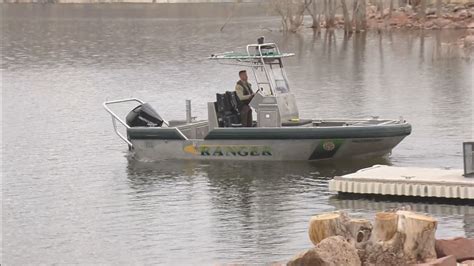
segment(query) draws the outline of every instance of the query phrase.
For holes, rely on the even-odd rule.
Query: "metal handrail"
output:
[[[278,46],[274,43],[264,43],[260,44],[250,44],[246,46],[246,51],[249,56],[251,55],[250,50],[251,46],[257,48],[258,53],[257,56],[259,56],[262,69],[264,70],[265,76],[268,81],[269,88],[272,95],[275,95],[275,86],[272,82],[272,79],[270,74],[266,66],[262,52],[262,46],[272,47],[271,49],[277,50],[276,51],[279,55],[280,53]],[[254,74],[256,78],[257,76],[254,69]],[[258,79],[257,82],[259,84],[263,84],[265,83],[258,82]]]
[[[107,101],[103,103],[103,106],[107,112],[111,115],[112,119],[112,123],[114,128],[115,133],[125,142],[131,147],[133,147],[133,145],[124,135],[119,132],[117,126],[116,121],[118,121],[127,129],[131,128],[122,120],[122,119],[109,108],[108,105],[127,102],[137,102],[141,104],[144,104],[145,102],[137,98],[126,98],[128,99],[123,99],[117,100]],[[175,128],[178,132],[183,138],[183,139],[188,140],[188,139],[176,126]],[[169,122],[163,119],[163,123],[167,126],[169,127]]]
[[[107,112],[111,115],[112,119],[112,123],[114,128],[115,133],[124,141],[131,147],[133,147],[133,144],[124,136],[119,132],[115,121],[119,121],[126,129],[131,128],[125,122],[108,107],[108,105],[126,102],[137,102],[141,104],[145,103],[145,102],[139,99],[135,98],[129,98],[127,99],[115,100],[111,101],[107,101],[103,103],[103,106]]]

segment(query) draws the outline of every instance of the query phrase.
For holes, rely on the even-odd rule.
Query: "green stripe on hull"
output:
[[[347,139],[370,138],[378,138],[404,136],[411,134],[411,124],[398,124],[396,125],[374,126],[320,127],[291,127],[269,128],[217,128],[211,131],[203,140],[286,140],[309,139]],[[176,128],[135,127],[127,129],[127,133],[130,139],[146,139],[169,140],[183,140],[185,139]]]
[[[128,128],[127,131],[128,137],[131,139],[152,139],[173,140],[184,140],[184,139],[180,133],[175,129],[177,128],[168,128],[148,127],[135,127],[131,128]]]
[[[359,138],[377,138],[386,137],[405,136],[411,134],[411,126],[408,124],[400,124],[402,125],[379,126],[344,127],[322,128],[315,127],[311,128],[228,128],[217,128],[210,132],[205,138],[205,140],[220,140],[224,139],[229,140],[243,140],[288,139],[336,139]]]

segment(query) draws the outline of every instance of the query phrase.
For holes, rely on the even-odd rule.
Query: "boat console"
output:
[[[243,66],[251,69],[256,83],[257,91],[249,105],[257,112],[257,127],[280,127],[284,124],[288,125],[299,124],[294,122],[299,120],[299,113],[294,95],[291,93],[287,77],[283,67],[282,58],[293,56],[295,54],[289,53],[281,53],[278,47],[275,43],[265,43],[263,37],[260,37],[257,44],[251,44],[247,45],[245,53],[240,53],[230,52],[213,55],[209,58],[227,64]],[[239,124],[233,116],[226,118],[231,120],[224,123],[218,122],[219,127],[232,127]],[[214,115],[213,111],[209,109],[209,120],[214,119]],[[219,110],[217,110],[217,118],[219,121]],[[212,104],[207,106],[212,109]],[[231,59],[232,63],[226,63]]]

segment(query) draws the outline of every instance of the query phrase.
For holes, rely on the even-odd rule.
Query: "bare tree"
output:
[[[320,24],[321,16],[319,6],[320,1],[316,0],[305,0],[307,8],[308,13],[311,15],[313,21],[311,27],[316,30],[319,31],[320,29]]]
[[[326,22],[325,25],[326,28],[334,28],[335,26],[335,22],[336,4],[336,0],[324,0],[325,21]]]
[[[235,2],[230,12],[230,13],[225,22],[221,27],[220,30],[222,32],[227,24],[232,18],[234,14],[234,13],[238,7],[238,3],[240,2]],[[156,0],[152,0],[155,2],[156,2]]]
[[[383,12],[384,7],[383,4],[384,0],[378,0],[377,5],[377,11],[380,12],[380,16],[382,19],[384,15]]]
[[[353,33],[352,32],[352,25],[348,10],[346,3],[346,0],[341,0],[341,4],[343,12],[344,20],[344,30],[345,34]]]
[[[285,31],[296,32],[300,28],[303,23],[304,17],[304,12],[307,8],[307,5],[311,3],[311,1],[299,0],[272,0],[271,4],[276,12],[281,16],[283,29]]]
[[[417,15],[418,18],[420,18],[424,19],[426,16],[426,0],[420,0],[419,3]]]
[[[364,0],[354,0],[354,7],[353,12],[355,28],[356,32],[358,32],[365,31],[367,27],[366,14],[366,1]]]
[[[436,0],[436,14],[439,18],[441,15],[441,10],[442,4],[442,0]]]
[[[394,8],[393,0],[390,0],[389,9],[389,13],[388,15],[391,19],[392,15],[392,11]]]

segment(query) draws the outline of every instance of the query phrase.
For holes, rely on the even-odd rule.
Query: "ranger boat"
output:
[[[212,55],[208,58],[225,64],[231,64],[251,69],[258,91],[249,104],[257,114],[253,127],[241,127],[239,109],[239,101],[234,91],[216,95],[216,102],[208,102],[208,120],[197,120],[192,117],[190,101],[186,101],[186,120],[165,120],[148,104],[137,98],[109,101],[104,102],[103,106],[112,117],[113,126],[116,133],[129,147],[136,159],[145,160],[188,159],[212,160],[322,160],[385,156],[411,132],[411,125],[401,118],[396,120],[374,118],[364,119],[306,119],[300,118],[294,94],[290,90],[288,81],[283,66],[283,59],[295,55],[291,53],[281,53],[276,43],[266,43],[260,37],[257,44],[247,44],[245,52],[240,53],[230,52]],[[138,105],[126,116],[125,121],[112,111],[111,105],[135,101]],[[122,134],[117,126],[117,121],[126,128],[126,134]]]

